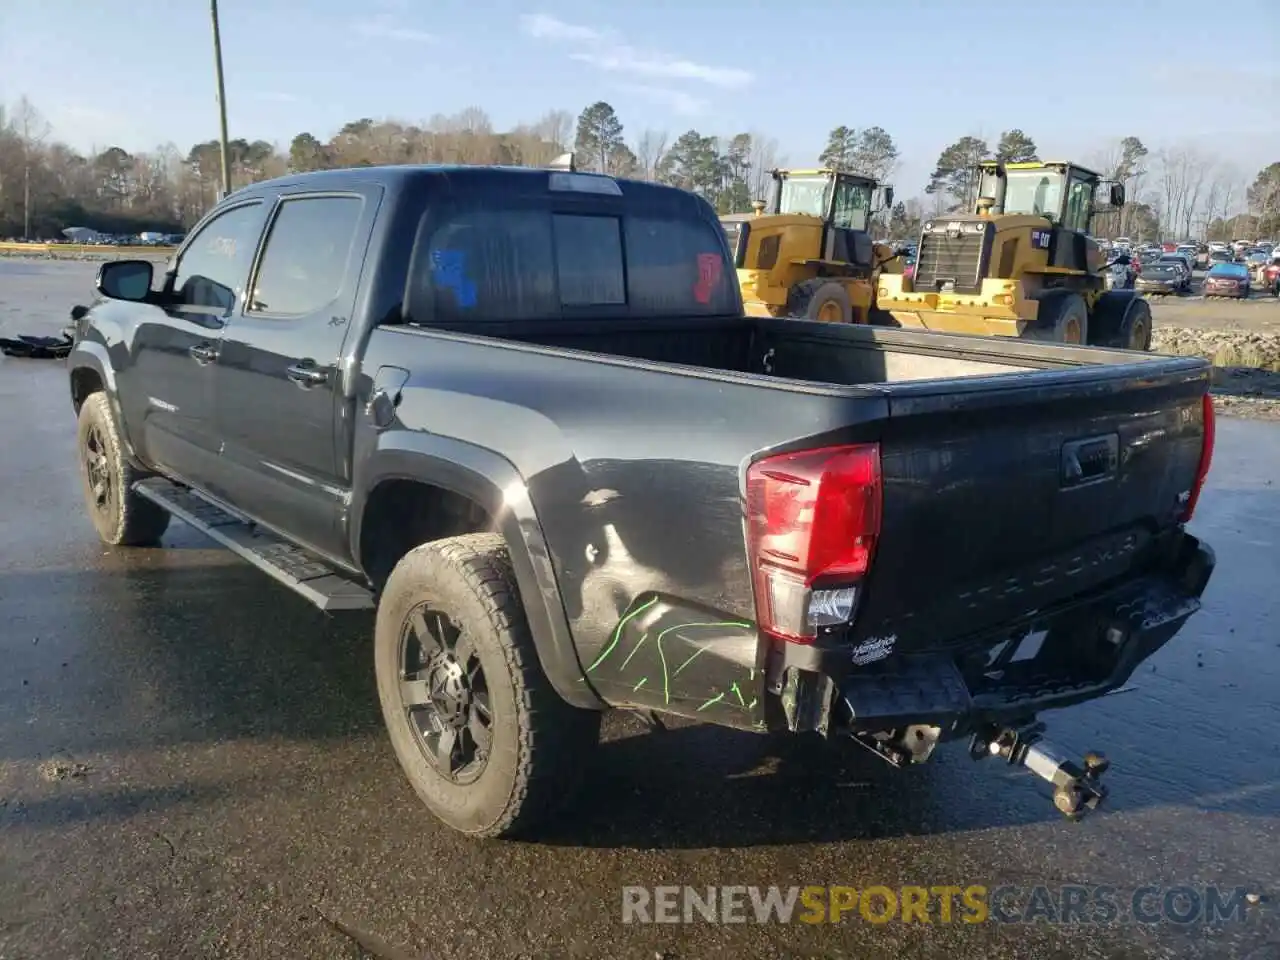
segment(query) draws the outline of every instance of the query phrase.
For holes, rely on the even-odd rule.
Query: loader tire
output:
[[[787,308],[789,316],[822,322],[851,323],[853,318],[851,299],[845,286],[838,282],[826,279],[814,279],[797,284],[789,293]]]
[[[1039,298],[1037,318],[1022,331],[1022,338],[1048,342],[1084,345],[1088,343],[1088,309],[1083,298],[1074,292],[1052,291]]]
[[[542,669],[517,588],[507,547],[499,534],[471,534],[430,542],[412,549],[393,568],[377,607],[374,649],[376,679],[383,715],[397,759],[416,793],[434,815],[453,829],[473,837],[503,837],[529,832],[568,800],[580,781],[599,736],[601,713],[570,706],[557,694]]]
[[[1144,299],[1135,298],[1126,311],[1119,328],[1116,345],[1123,349],[1138,351],[1150,351],[1152,342],[1153,320],[1149,305]]]
[[[77,440],[81,478],[87,509],[100,539],[106,544],[124,546],[152,545],[159,541],[170,521],[170,514],[133,490],[133,484],[147,476],[129,463],[107,393],[99,391],[86,398],[79,410]]]

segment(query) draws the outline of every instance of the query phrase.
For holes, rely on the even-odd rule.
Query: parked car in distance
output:
[[[1229,249],[1224,246],[1210,251],[1209,256],[1209,266],[1211,267],[1220,263],[1233,263],[1233,256]]]
[[[1205,296],[1246,298],[1250,295],[1251,285],[1249,270],[1241,263],[1219,263],[1210,268],[1204,279],[1202,289]]]
[[[1181,292],[1190,292],[1192,283],[1193,271],[1192,261],[1184,254],[1176,253],[1165,253],[1160,256],[1156,263],[1168,263],[1176,265],[1182,273],[1182,281],[1180,287]]]
[[[1139,292],[1159,294],[1175,294],[1184,291],[1185,274],[1180,264],[1167,262],[1156,262],[1146,266],[1141,274],[1136,278],[1135,287]]]

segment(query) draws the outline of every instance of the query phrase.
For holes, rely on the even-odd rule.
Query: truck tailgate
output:
[[[1208,388],[1208,370],[1179,360],[1151,359],[1131,365],[1090,367],[934,384],[925,382],[891,385],[890,416],[881,439],[884,495],[881,533],[854,639],[895,635],[897,651],[935,649],[1020,620],[1149,565],[1158,533],[1175,525],[1196,477],[1204,431],[1202,400]]]

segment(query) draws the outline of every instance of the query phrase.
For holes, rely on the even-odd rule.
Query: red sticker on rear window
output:
[[[694,296],[698,303],[710,304],[712,294],[722,275],[723,267],[722,255],[714,253],[700,253],[697,258],[699,278],[694,288]]]

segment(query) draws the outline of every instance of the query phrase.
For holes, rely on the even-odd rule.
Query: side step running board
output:
[[[345,610],[374,609],[376,605],[372,593],[368,587],[345,576],[304,550],[255,525],[250,524],[192,490],[162,478],[149,478],[134,485],[136,492],[270,575],[325,612]]]

